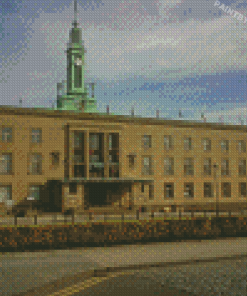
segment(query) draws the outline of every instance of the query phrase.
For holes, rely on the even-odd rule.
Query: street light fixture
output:
[[[213,166],[214,170],[214,178],[215,188],[216,204],[216,218],[220,217],[219,216],[219,211],[218,196],[218,188],[217,177],[217,173],[218,165],[216,162]]]

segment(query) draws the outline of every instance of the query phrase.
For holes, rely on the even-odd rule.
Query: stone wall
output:
[[[70,194],[69,191],[69,186],[64,185],[63,190],[64,208],[65,210],[72,207],[72,208],[76,209],[77,208],[82,208],[84,205],[84,185],[78,184],[77,187],[77,193],[75,194]]]
[[[151,220],[147,221],[131,222],[100,222],[79,223],[68,225],[27,226],[0,227],[0,251],[14,251],[30,249],[53,249],[66,248],[70,246],[93,246],[113,244],[119,244],[141,242],[164,241],[172,241],[180,239],[207,239],[221,237],[236,237],[247,236],[247,217],[221,217],[217,219],[213,218],[193,218],[185,220],[178,219],[170,220],[165,219],[157,221]]]

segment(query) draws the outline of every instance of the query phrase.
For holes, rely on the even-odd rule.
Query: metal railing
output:
[[[28,217],[17,217],[17,215],[13,216],[5,217],[0,217],[0,226],[7,225],[60,225],[69,223],[78,223],[95,222],[128,221],[160,219],[178,218],[213,217],[217,216],[215,212],[206,212],[208,211],[200,212],[153,212],[141,212],[140,213],[138,209],[135,213],[126,213],[112,214],[104,212],[100,213],[99,212],[95,213],[92,210],[87,213],[80,214],[75,214],[73,211],[62,214],[44,215],[39,215],[35,214]],[[227,211],[229,212],[220,212],[219,215],[224,217],[247,215],[247,211],[237,212]]]

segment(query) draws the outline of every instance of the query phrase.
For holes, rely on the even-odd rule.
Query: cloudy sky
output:
[[[78,0],[78,18],[86,50],[86,82],[96,82],[95,93],[99,112],[106,112],[106,106],[110,105],[110,112],[123,115],[130,115],[132,106],[137,116],[147,117],[156,117],[156,109],[160,109],[160,117],[178,119],[179,109],[186,120],[200,120],[202,111],[209,122],[219,122],[219,116],[225,123],[240,124],[240,116],[246,125],[247,107],[247,22],[243,22],[247,16],[247,1],[221,0],[215,5],[216,0]],[[41,106],[50,107],[56,100],[56,83],[66,79],[66,50],[73,19],[73,0],[0,0],[0,105],[18,105],[21,98],[25,107]],[[229,14],[222,4],[242,15],[243,19]]]

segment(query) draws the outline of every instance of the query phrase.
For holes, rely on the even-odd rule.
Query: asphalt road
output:
[[[111,295],[119,295],[121,288],[127,296],[126,292],[127,282],[131,285],[128,289],[131,291],[136,291],[137,287],[145,286],[145,294],[140,295],[156,295],[154,294],[147,294],[148,288],[145,283],[149,283],[150,293],[155,291],[160,293],[164,290],[168,291],[170,286],[175,288],[178,294],[180,289],[185,289],[198,274],[208,274],[207,269],[203,271],[199,271],[195,268],[183,273],[185,283],[185,287],[175,287],[173,282],[179,283],[179,279],[174,278],[174,271],[167,280],[164,276],[169,274],[169,269],[176,270],[179,266],[183,267],[194,260],[215,260],[221,256],[232,257],[227,264],[231,266],[222,273],[230,275],[229,281],[233,280],[235,285],[237,271],[237,280],[242,279],[241,286],[246,288],[246,281],[247,275],[246,268],[246,257],[239,262],[239,256],[247,255],[247,238],[228,238],[224,240],[195,241],[179,242],[157,243],[141,245],[129,245],[110,247],[86,248],[79,248],[73,249],[48,251],[44,252],[10,253],[0,255],[0,295],[7,296],[18,294],[23,295],[35,296],[46,295],[73,295],[73,293],[86,293],[92,289],[97,289],[98,284],[101,292],[109,295],[109,290],[113,291]],[[147,274],[144,276],[140,268],[147,268],[151,264],[155,264],[159,270],[163,270],[163,278],[158,275],[151,276]],[[140,273],[136,272],[129,277],[129,274],[123,274],[119,277],[115,272],[126,271],[126,267],[129,270],[136,268]],[[106,272],[102,274],[106,279],[97,274],[93,277],[94,270],[101,272],[106,266],[113,276]],[[213,279],[204,285],[213,287]],[[212,272],[215,278],[219,275],[217,270]],[[241,296],[247,295],[247,292],[241,290]],[[241,266],[241,273],[239,267],[242,260],[245,265]],[[192,274],[191,278],[187,279],[186,274]],[[130,281],[135,278],[138,285]],[[237,262],[232,269],[233,260]],[[108,288],[105,293],[104,287],[105,284]],[[233,259],[233,255],[238,255],[238,258]],[[174,291],[171,291],[172,295],[176,295]],[[160,286],[163,280],[164,287]],[[236,294],[222,294],[225,295],[238,295]],[[205,262],[200,265],[210,264]],[[96,291],[95,293],[89,295],[97,295]],[[65,292],[60,292],[65,288]]]
[[[247,259],[239,260],[225,260],[217,262],[198,263],[187,265],[168,267],[151,268],[144,270],[116,274],[107,278],[98,278],[89,280],[68,290],[51,295],[60,295],[89,296],[93,295],[118,296],[134,296],[143,295],[147,296],[162,295],[171,296],[184,295],[216,296],[214,295],[237,296],[243,296],[247,295]]]

